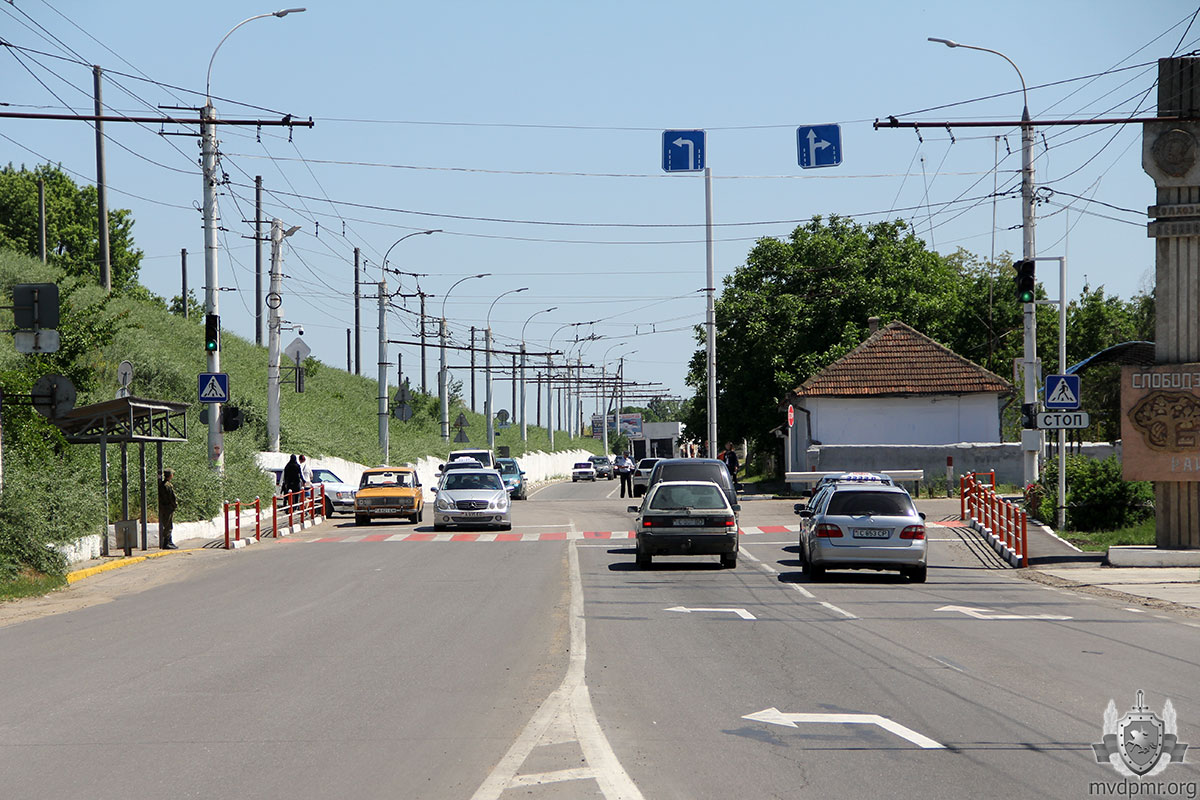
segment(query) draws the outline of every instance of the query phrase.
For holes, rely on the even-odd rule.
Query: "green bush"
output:
[[[1150,483],[1123,480],[1121,461],[1114,455],[1102,460],[1080,455],[1071,455],[1066,458],[1067,504],[1066,522],[1068,529],[1080,531],[1112,530],[1131,526],[1153,515],[1153,489]],[[1040,517],[1044,520],[1054,520],[1059,464],[1056,458],[1047,463],[1043,476],[1043,485],[1047,488],[1041,502]]]

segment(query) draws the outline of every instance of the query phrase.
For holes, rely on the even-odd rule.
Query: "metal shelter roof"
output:
[[[186,412],[189,404],[132,397],[125,397],[77,408],[53,420],[71,444],[110,442],[114,443],[129,442],[186,442]]]
[[[1114,345],[1090,356],[1083,360],[1071,366],[1066,370],[1067,374],[1081,373],[1089,368],[1108,363],[1115,363],[1124,365],[1151,366],[1155,364],[1155,343],[1146,341],[1130,341]]]

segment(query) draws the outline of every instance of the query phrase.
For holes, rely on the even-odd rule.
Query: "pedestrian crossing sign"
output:
[[[1046,409],[1072,410],[1080,408],[1081,402],[1081,392],[1080,377],[1076,375],[1067,375],[1051,375],[1047,377],[1045,391],[1045,400],[1044,405]]]
[[[198,401],[204,403],[227,403],[229,398],[229,385],[228,374],[222,373],[200,373],[198,383]]]

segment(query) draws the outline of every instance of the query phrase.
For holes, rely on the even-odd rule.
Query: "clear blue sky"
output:
[[[435,316],[447,287],[466,274],[493,273],[457,287],[446,305],[454,340],[464,344],[500,291],[530,287],[498,301],[490,319],[501,347],[511,347],[531,313],[554,306],[527,324],[530,350],[545,350],[551,334],[567,322],[603,320],[592,327],[562,329],[553,345],[560,350],[577,332],[608,337],[582,346],[585,364],[631,351],[625,375],[685,396],[686,362],[697,347],[690,330],[703,320],[705,271],[703,179],[661,173],[661,130],[705,128],[714,179],[717,280],[737,268],[758,236],[784,236],[813,214],[854,216],[864,222],[903,216],[939,252],[1020,252],[1020,203],[1014,193],[997,200],[993,246],[993,180],[1002,192],[1018,186],[1020,135],[1016,129],[933,131],[871,129],[874,118],[1014,120],[1022,110],[1017,74],[999,56],[929,43],[929,35],[1001,50],[1023,70],[1034,119],[1154,113],[1156,59],[1200,48],[1192,2],[844,2],[459,2],[411,3],[308,0],[306,13],[252,21],[231,36],[216,57],[211,86],[218,115],[231,118],[314,117],[314,129],[221,128],[222,167],[232,183],[222,190],[219,280],[223,326],[253,341],[254,265],[252,231],[254,175],[264,177],[267,215],[301,227],[285,251],[285,317],[304,325],[314,355],[333,366],[346,366],[346,329],[353,325],[352,252],[360,246],[374,280],[385,249],[408,232],[440,227],[445,233],[410,238],[393,250],[388,265],[417,273]],[[242,19],[280,6],[223,0],[200,4],[121,0],[17,0],[0,4],[0,35],[7,42],[62,58],[8,50],[0,99],[16,110],[91,111],[91,63],[106,69],[105,102],[114,111],[150,116],[158,105],[201,105],[209,58],[223,35]],[[1069,295],[1077,296],[1085,280],[1126,298],[1152,285],[1154,250],[1144,228],[1154,189],[1140,167],[1141,126],[1046,128],[1038,134],[1036,181],[1056,192],[1039,209],[1038,254],[1070,257]],[[179,249],[189,250],[189,283],[202,298],[203,267],[198,137],[160,136],[157,125],[108,124],[109,207],[133,209],[143,284],[166,298],[180,293]],[[87,123],[0,120],[0,161],[18,164],[59,163],[80,182],[95,182],[94,135]],[[803,170],[797,165],[796,126],[841,123],[845,159],[837,169]],[[376,374],[376,307],[363,301],[363,374]],[[391,338],[412,339],[416,317],[399,309],[390,315]],[[419,384],[417,348],[403,347],[406,373]],[[1058,296],[1057,277],[1045,270],[1047,293]]]

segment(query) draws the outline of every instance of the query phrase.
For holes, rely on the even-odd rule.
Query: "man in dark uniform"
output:
[[[173,516],[177,506],[177,497],[173,485],[173,470],[165,468],[158,486],[159,548],[168,550],[179,549],[172,541]]]
[[[737,473],[740,467],[740,462],[732,442],[727,442],[725,450],[718,455],[718,459],[724,463],[732,480],[736,486],[737,480]]]

